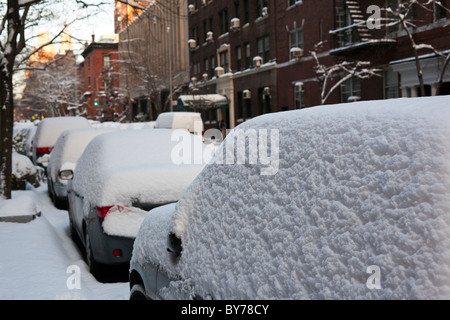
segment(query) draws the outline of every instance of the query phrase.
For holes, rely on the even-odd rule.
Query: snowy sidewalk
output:
[[[13,193],[13,200],[19,198],[25,201],[32,200],[41,216],[27,223],[0,222],[0,300],[40,300],[63,299],[114,300],[121,300],[128,299],[129,293],[128,283],[113,283],[107,284],[98,282],[89,272],[86,265],[75,244],[70,237],[68,212],[55,209],[48,196],[46,186],[38,189],[27,191],[17,191]],[[22,210],[18,206],[23,205],[22,201],[11,201],[7,204],[16,203],[18,211]],[[0,201],[0,206],[5,204]]]

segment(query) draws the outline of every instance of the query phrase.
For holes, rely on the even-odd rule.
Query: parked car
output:
[[[177,155],[186,145],[186,152],[195,146],[196,151],[208,150],[200,138],[182,130],[158,129],[160,130],[129,130],[103,134],[93,139],[86,148],[77,163],[73,178],[68,185],[69,215],[72,233],[78,236],[85,248],[87,262],[92,273],[97,276],[102,274],[105,265],[127,265],[130,259],[135,236],[148,210],[166,204],[176,202],[205,165],[202,161],[192,162],[177,162]]]
[[[63,131],[72,129],[91,128],[89,121],[85,118],[81,117],[57,117],[55,118],[46,118],[39,122],[32,144],[32,160],[34,164],[45,168],[48,163],[48,156],[54,147],[59,136]]]
[[[204,125],[200,113],[194,112],[166,112],[160,114],[157,118],[154,125],[155,128],[176,129],[183,129],[188,131],[194,134],[201,135],[204,129]]]
[[[68,205],[67,194],[67,180],[61,178],[61,169],[64,164],[69,162],[75,165],[78,159],[82,154],[84,150],[92,139],[101,134],[116,131],[116,129],[101,129],[86,128],[82,129],[65,130],[59,137],[51,153],[47,168],[47,173],[48,193],[57,208],[66,209]]]
[[[303,299],[448,299],[450,295],[450,168],[450,96],[441,97],[397,99],[324,106],[261,116],[240,125],[229,134],[217,152],[215,160],[203,170],[177,203],[157,208],[148,213],[136,237],[130,268],[130,299],[139,299]],[[225,154],[235,156],[235,161],[223,161]],[[239,154],[245,154],[246,162],[238,162]],[[256,153],[260,161],[249,162]]]

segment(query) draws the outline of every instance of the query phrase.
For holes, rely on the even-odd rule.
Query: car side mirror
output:
[[[174,233],[170,233],[168,236],[167,241],[167,250],[169,253],[170,259],[173,264],[176,264],[178,261],[182,251],[182,242]]]

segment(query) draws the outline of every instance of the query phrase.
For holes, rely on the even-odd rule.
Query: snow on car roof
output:
[[[56,180],[57,173],[61,166],[66,162],[70,162],[75,163],[82,154],[84,150],[92,139],[101,134],[115,131],[117,129],[109,128],[85,128],[81,129],[65,130],[59,137],[51,154],[48,166],[47,167],[48,174],[51,175],[52,179]]]
[[[190,147],[194,148],[199,147],[200,152],[206,147],[199,138],[183,130],[157,129],[159,130],[131,130],[109,133],[97,137],[91,141],[78,161],[73,180],[73,189],[85,196],[89,203],[101,206],[106,205],[124,204],[129,205],[130,199],[142,203],[163,203],[177,201],[186,188],[203,168],[206,162],[196,162],[181,164],[174,163],[172,151],[178,146],[185,143]]]
[[[173,231],[183,240],[183,251],[177,266],[170,265],[161,243],[146,241],[138,236],[134,249],[138,256],[149,256],[170,273],[177,274],[195,285],[197,295],[219,299],[429,299],[450,297],[450,141],[450,97],[385,100],[326,106],[262,116],[249,121],[238,127],[222,144],[223,149],[247,129],[279,129],[279,169],[275,175],[260,175],[260,165],[236,164],[213,164],[206,167],[175,206],[166,208],[165,216],[174,218],[167,233]],[[141,234],[148,235],[146,228],[153,226],[151,213],[141,228]],[[165,212],[163,208],[155,213]]]
[[[80,117],[57,117],[53,118],[46,118],[41,121],[40,122],[37,128],[34,139],[34,144],[38,147],[52,147],[55,145],[58,138],[61,133],[66,130],[80,128],[90,128],[90,123],[86,118]]]

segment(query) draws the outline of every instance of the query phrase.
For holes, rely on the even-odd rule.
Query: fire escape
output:
[[[332,54],[338,55],[345,54],[373,46],[389,44],[395,42],[395,40],[382,38],[378,38],[368,29],[367,20],[364,15],[359,0],[335,0],[335,30],[330,31],[330,35],[332,36],[333,46]]]

